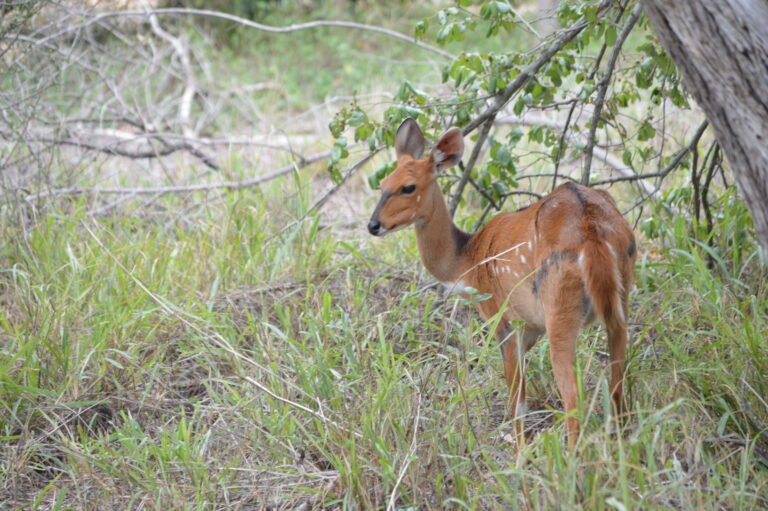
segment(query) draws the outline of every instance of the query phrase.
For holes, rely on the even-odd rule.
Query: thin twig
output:
[[[625,166],[621,160],[605,149],[595,146],[594,151],[594,157],[603,162],[621,175],[627,177],[629,181],[637,181],[637,184],[646,195],[653,196],[656,194],[652,186],[642,181],[635,179],[637,175],[632,168]],[[523,118],[514,116],[501,116],[496,119],[496,124],[512,124],[524,126],[541,126],[546,127],[554,131],[562,131],[564,126],[554,121],[531,116],[527,116]],[[577,145],[582,145],[586,144],[586,137],[572,130],[566,136],[569,141]],[[567,176],[559,176],[560,179],[574,180]]]
[[[696,147],[701,137],[708,126],[706,119],[699,127],[688,146],[679,152],[668,166],[660,172],[649,174],[635,176],[633,180],[638,180],[653,178],[660,178],[654,189],[645,196],[642,197],[628,209],[621,214],[626,215],[645,202],[650,198],[657,196],[661,188],[664,178],[679,165],[683,158],[691,149]],[[590,186],[630,180],[619,178],[610,178],[591,183]],[[672,214],[678,214],[677,209],[671,205],[665,205],[665,208]],[[644,184],[644,181],[636,181]]]
[[[585,150],[585,158],[584,167],[581,180],[582,184],[588,185],[590,181],[590,174],[597,127],[599,123],[604,102],[607,91],[613,72],[616,63],[622,47],[625,41],[631,32],[642,11],[642,4],[638,3],[632,11],[615,43],[603,76],[598,84],[598,93],[596,99],[589,132],[587,146]]]
[[[375,149],[351,166],[343,176],[341,181],[337,183],[332,187],[310,208],[299,218],[286,225],[273,235],[268,238],[264,243],[268,243],[280,236],[288,230],[304,221],[308,217],[323,207],[323,206],[348,180],[354,174],[380,152],[385,148],[381,146]]]
[[[692,150],[691,177],[691,181],[693,188],[693,210],[695,222],[694,223],[695,228],[694,235],[698,229],[700,221],[700,211],[701,207],[700,198],[700,184],[699,180],[700,174],[697,175],[698,166],[699,166],[698,160],[699,156],[698,146]]]
[[[472,233],[478,230],[484,223],[485,219],[490,212],[493,207],[492,203],[489,202],[486,206],[478,219],[472,229]]]
[[[607,40],[604,38],[603,42],[596,58],[595,57],[595,62],[592,68],[587,75],[587,80],[592,80],[596,74],[600,67],[601,62],[607,48]],[[626,9],[627,5],[619,2],[619,11],[614,21],[614,24],[618,23],[623,15]]]
[[[701,199],[704,212],[707,223],[707,242],[710,247],[713,245],[712,234],[714,227],[712,212],[708,194],[713,177],[721,160],[720,153],[720,146],[716,144],[712,157],[707,175],[702,186]],[[707,253],[708,265],[710,269],[714,268],[715,263],[711,253]]]
[[[393,30],[377,26],[338,20],[320,20],[281,27],[269,26],[227,13],[201,9],[171,8],[132,10],[102,12],[94,15],[90,13],[83,13],[87,18],[83,23],[69,25],[62,30],[44,38],[40,42],[45,42],[71,32],[113,17],[139,17],[165,15],[199,16],[227,20],[243,26],[271,33],[287,33],[323,27],[333,27],[348,28],[379,33],[408,43],[446,58],[453,59],[454,55],[446,51],[419,41],[412,37]]]
[[[662,170],[658,172],[645,174],[641,174],[630,176],[624,176],[613,178],[609,178],[590,182],[589,185],[594,186],[603,184],[607,184],[625,181],[636,181],[654,178],[664,178],[673,170],[677,167],[685,156],[698,145],[698,143],[706,129],[709,122],[705,120],[699,127],[691,140],[687,146],[678,152],[671,162]]]
[[[537,199],[541,199],[543,197],[542,194],[530,191],[522,190],[512,190],[514,191],[505,192],[502,196],[507,197],[517,195],[529,196]]]
[[[469,182],[477,192],[481,194],[497,211],[500,210],[500,204],[497,204],[493,198],[473,179],[469,176]]]
[[[449,210],[451,217],[454,216],[465,187],[469,179],[469,177],[479,157],[479,155],[493,125],[496,114],[490,116],[484,125],[473,148],[470,158],[467,164],[463,169],[462,177],[452,198]]]
[[[692,172],[692,181],[694,188],[694,200],[696,224],[698,225],[700,221],[700,212],[701,206],[700,195],[701,179],[705,168],[707,167],[714,150],[718,145],[717,140],[714,140],[710,145],[700,166],[701,170],[698,174]],[[694,170],[697,167],[693,166]]]
[[[535,173],[533,174],[527,174],[517,175],[515,179],[529,179],[527,180],[534,179],[544,177],[561,179],[572,182],[579,182],[574,178],[567,175],[558,175],[554,173]]]
[[[552,182],[551,190],[554,191],[557,184],[559,167],[561,162],[563,153],[565,148],[565,141],[572,117],[578,102],[576,99],[572,99],[572,104],[569,110],[566,121],[562,130],[558,146],[558,150],[556,162],[555,161],[554,176]]]

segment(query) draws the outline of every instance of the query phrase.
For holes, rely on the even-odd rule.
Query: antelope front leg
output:
[[[535,343],[542,333],[529,328],[523,328],[521,333],[513,330],[507,324],[500,324],[496,332],[500,345],[504,368],[505,379],[509,388],[509,396],[508,401],[515,423],[515,429],[518,440],[522,439],[524,428],[524,422],[521,417],[526,411],[525,376],[525,354]]]

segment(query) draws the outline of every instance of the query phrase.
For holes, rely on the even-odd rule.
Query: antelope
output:
[[[416,121],[407,118],[398,129],[395,141],[397,164],[395,170],[380,183],[381,197],[367,226],[371,235],[384,236],[413,224],[422,261],[427,270],[446,286],[466,295],[475,291],[491,297],[475,304],[481,316],[486,322],[502,310],[495,335],[500,345],[512,416],[519,439],[523,432],[520,416],[526,413],[524,354],[546,333],[549,339],[553,372],[566,415],[566,427],[569,447],[574,447],[579,433],[579,423],[574,413],[578,397],[574,365],[577,336],[582,328],[598,317],[606,327],[610,359],[610,389],[614,411],[621,415],[627,332],[628,295],[631,287],[636,250],[633,232],[607,192],[568,182],[528,207],[497,215],[475,233],[464,232],[454,224],[436,179],[439,173],[459,162],[464,150],[463,134],[458,128],[451,128],[444,133],[427,157],[423,158],[425,138]],[[512,323],[521,319],[524,326],[515,328]]]

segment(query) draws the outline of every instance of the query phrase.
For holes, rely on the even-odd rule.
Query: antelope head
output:
[[[404,121],[398,129],[395,141],[395,147],[397,158],[397,168],[381,182],[380,188],[382,193],[380,200],[368,224],[368,231],[375,236],[381,236],[401,229],[413,224],[419,225],[431,216],[436,206],[436,201],[445,201],[435,179],[439,172],[452,166],[460,161],[464,150],[463,134],[459,128],[451,128],[444,133],[426,158],[421,158],[424,152],[425,138],[415,120],[409,118]]]

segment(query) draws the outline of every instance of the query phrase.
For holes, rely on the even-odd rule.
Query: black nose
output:
[[[379,231],[381,227],[381,223],[377,220],[371,220],[368,224],[368,229],[371,235],[378,235]]]

